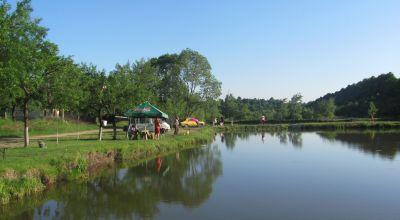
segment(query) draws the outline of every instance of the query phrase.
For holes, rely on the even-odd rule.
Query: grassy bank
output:
[[[241,125],[243,124],[235,125],[231,125],[227,124],[226,126],[222,127],[216,127],[220,131],[234,132],[237,131],[251,131],[249,132],[266,131],[293,130],[326,130],[324,129],[333,130],[360,129],[400,129],[400,121],[380,121],[376,122],[364,121],[354,121],[350,122],[327,122],[307,123],[285,124],[270,124],[260,125],[262,124],[254,125]]]
[[[54,119],[48,118],[50,119],[37,119],[29,121],[29,135],[40,135],[53,134],[57,133],[57,128],[59,133],[74,132],[88,130],[98,129],[98,126],[95,124],[91,124],[83,122],[71,121],[66,121],[62,122],[61,119]],[[23,137],[24,125],[23,121],[14,121],[10,119],[0,119],[0,137]]]
[[[134,162],[186,148],[197,146],[210,140],[214,133],[213,128],[203,128],[205,129],[192,130],[190,134],[186,135],[181,134],[176,136],[172,135],[167,135],[160,140],[151,140],[147,141],[143,140],[136,141],[122,140],[106,140],[102,141],[92,140],[66,140],[61,142],[57,145],[55,141],[46,141],[47,148],[43,149],[36,147],[11,149],[7,150],[5,160],[0,157],[0,203],[7,203],[11,200],[20,198],[43,190],[57,182],[62,181],[80,181],[88,179],[91,175],[101,168],[107,167],[107,165],[112,165],[117,162],[130,164]]]

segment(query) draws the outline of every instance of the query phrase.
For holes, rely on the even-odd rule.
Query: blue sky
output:
[[[213,69],[213,74],[222,82],[223,94],[230,92],[237,96],[263,98],[285,98],[299,92],[303,95],[306,102],[370,76],[393,71],[398,77],[400,72],[400,1],[396,0],[314,1],[196,1],[172,0],[168,1],[128,0],[102,1],[96,0],[33,0],[34,16],[43,18],[42,24],[49,28],[49,39],[58,44],[63,55],[73,55],[77,62],[91,62],[109,71],[117,64],[144,58],[156,57],[165,53],[178,53],[185,48],[192,48],[207,57]]]

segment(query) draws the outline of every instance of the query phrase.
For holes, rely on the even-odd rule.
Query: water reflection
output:
[[[266,134],[265,132],[261,133],[256,133],[247,132],[243,133],[220,133],[221,141],[221,143],[225,143],[226,148],[232,151],[235,147],[237,139],[238,140],[244,141],[249,139],[251,135],[260,135],[261,137],[261,141],[262,143],[266,143]],[[282,131],[278,132],[272,132],[266,133],[270,136],[279,138],[281,144],[286,144],[289,142],[295,147],[301,148],[303,144],[302,136],[302,132],[293,132]]]
[[[96,179],[86,184],[75,185],[69,184],[62,186],[56,191],[49,193],[47,201],[33,210],[23,211],[19,218],[24,219],[112,219],[134,219],[138,217],[145,219],[152,219],[159,211],[160,202],[169,203],[177,203],[189,208],[196,207],[206,201],[212,192],[213,183],[222,173],[221,155],[218,148],[210,146],[181,152],[164,158],[158,157],[154,159],[136,167],[123,169],[114,169],[111,174]],[[13,215],[11,213],[2,217]]]
[[[400,149],[400,139],[398,132],[368,131],[325,131],[321,132],[316,132],[319,137],[330,142],[339,142],[351,148],[358,149],[368,154],[381,156],[382,158],[394,159],[397,153]],[[225,144],[226,147],[229,151],[234,149],[238,140],[244,141],[253,135],[260,136],[262,143],[266,144],[274,138],[277,138],[281,144],[286,145],[290,143],[295,148],[303,148],[303,139],[302,135],[305,133],[294,131],[282,131],[278,132],[258,133],[220,133],[221,143]],[[272,138],[267,138],[268,136]]]
[[[328,132],[318,132],[317,134],[322,138],[331,142],[340,142],[353,149],[357,149],[365,153],[372,155],[377,155],[381,157],[393,160],[400,149],[400,140],[399,133],[395,132],[391,132],[365,131],[364,132],[358,131],[347,132],[339,131],[330,131]]]
[[[393,160],[400,148],[400,139],[399,132],[347,132],[343,131],[305,132],[284,131],[268,133],[233,133],[215,134],[215,145],[178,152],[167,157],[157,157],[133,168],[111,169],[105,175],[86,184],[67,184],[40,196],[35,196],[21,201],[8,208],[0,208],[0,219],[10,219],[16,215],[20,219],[181,219],[256,219],[268,216],[272,219],[394,219],[400,215],[397,205],[400,197],[398,187],[400,183],[399,172],[399,160]]]

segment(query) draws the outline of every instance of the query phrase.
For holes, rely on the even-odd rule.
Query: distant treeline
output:
[[[221,114],[232,120],[252,122],[259,120],[263,114],[269,121],[311,121],[330,120],[338,117],[343,118],[353,117],[358,118],[373,117],[380,117],[392,119],[398,119],[400,115],[400,80],[395,77],[393,73],[382,74],[377,77],[372,77],[346,87],[335,93],[329,94],[308,103],[303,103],[301,94],[296,94],[290,99],[251,99],[236,97],[229,93],[225,98],[220,100],[220,104]]]
[[[267,100],[263,99],[248,99],[239,97],[235,98],[232,94],[228,94],[225,98],[220,100],[221,114],[230,119],[238,121],[243,121],[260,120],[261,116],[264,115],[268,121],[290,121],[313,120],[326,120],[334,118],[335,106],[333,99],[323,100],[320,101],[314,105],[310,106],[302,102],[302,94],[295,94],[290,100],[284,99],[277,99],[271,98]]]
[[[69,56],[60,55],[58,46],[46,38],[48,29],[40,25],[40,20],[31,16],[33,10],[29,0],[22,0],[16,4],[15,10],[11,10],[11,5],[5,1],[0,1],[0,109],[5,113],[13,113],[17,108],[23,110],[25,125],[25,145],[28,141],[28,115],[31,110],[48,110],[57,109],[80,115],[101,118],[105,115],[120,115],[130,108],[145,101],[149,101],[173,117],[196,116],[200,118],[212,118],[219,115],[218,98],[221,94],[221,84],[211,72],[211,67],[206,57],[191,49],[184,49],[178,54],[165,54],[155,58],[138,60],[132,63],[116,64],[115,69],[109,72],[98,68],[94,64],[77,63]]]
[[[350,117],[363,117],[368,116],[368,110],[371,102],[374,103],[378,110],[377,115],[378,117],[399,118],[400,114],[400,80],[391,72],[386,74],[382,74],[377,77],[371,77],[354,84],[348,86],[334,93],[329,93],[309,104],[314,105],[323,100],[334,99],[337,107],[335,113],[337,116]]]

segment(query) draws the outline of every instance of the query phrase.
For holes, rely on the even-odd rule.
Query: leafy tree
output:
[[[15,94],[9,102],[17,103],[17,100],[22,100],[22,106],[24,114],[24,145],[26,148],[29,144],[28,121],[28,111],[30,102],[39,100],[41,88],[44,82],[44,77],[45,71],[48,65],[48,60],[57,55],[57,46],[46,40],[47,29],[39,25],[40,19],[31,18],[32,8],[29,0],[24,0],[17,3],[15,11],[7,14],[6,19],[9,26],[7,37],[7,47],[6,51],[7,57],[2,59],[2,70],[3,78],[7,79],[7,83]],[[2,5],[6,4],[3,1]],[[4,16],[4,8],[3,11]]]
[[[377,114],[378,110],[375,105],[374,102],[370,102],[369,104],[368,115],[371,117],[371,121],[374,121],[375,119],[375,115]]]
[[[83,74],[80,68],[74,62],[70,57],[65,57],[55,56],[48,60],[49,64],[45,71],[44,78],[45,83],[43,84],[42,93],[42,107],[49,109],[53,109],[53,108],[62,110],[62,118],[64,121],[64,110],[72,112],[79,112],[79,105],[81,104],[83,97],[83,91],[81,85],[82,80],[83,82]]]
[[[333,98],[331,98],[327,100],[322,100],[318,102],[315,111],[315,118],[318,119],[333,119],[335,115],[334,113],[335,113],[336,106]]]
[[[288,105],[289,111],[289,115],[290,119],[295,120],[301,120],[302,118],[302,95],[298,93],[298,94],[293,95],[290,101],[289,102],[289,107]]]
[[[289,110],[287,101],[285,100],[287,99],[283,99],[278,105],[275,119],[279,120],[283,120],[287,118],[289,114]]]
[[[234,119],[237,117],[238,113],[238,105],[236,101],[236,100],[232,94],[228,94],[225,98],[221,103],[221,111],[224,117]]]
[[[310,120],[314,118],[314,109],[310,107],[303,107],[302,118],[305,119]]]
[[[82,69],[85,75],[84,79],[86,83],[85,92],[85,111],[87,114],[98,118],[99,128],[99,139],[102,140],[102,123],[101,121],[104,115],[110,112],[112,100],[113,97],[110,94],[109,84],[106,74],[104,70],[98,70],[96,66],[92,65],[93,64],[89,65],[83,64]]]
[[[215,78],[211,73],[211,67],[206,58],[197,52],[189,49],[186,49],[181,52],[179,56],[180,67],[180,73],[187,90],[186,97],[186,116],[191,115],[195,109],[201,106],[201,102],[206,100],[210,98],[215,99],[219,97],[221,93],[221,83],[215,79]]]
[[[157,70],[149,61],[141,60],[136,62],[132,65],[133,83],[135,84],[134,89],[133,100],[135,100],[137,104],[147,101],[154,103],[158,102],[157,96],[159,84],[159,79],[157,76]]]

